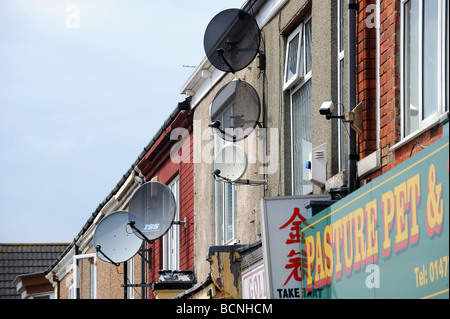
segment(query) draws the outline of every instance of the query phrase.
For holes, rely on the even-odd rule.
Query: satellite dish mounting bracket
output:
[[[217,129],[221,134],[225,136],[230,137],[233,139],[233,142],[236,142],[236,135],[233,135],[233,136],[229,134],[225,131],[220,128],[221,124],[222,123],[218,120],[217,120],[212,123],[211,122],[208,126],[214,129]]]
[[[183,221],[174,221],[173,220],[172,225],[180,225],[184,226],[185,229],[186,227],[186,216]]]
[[[267,182],[267,180],[256,180],[244,179],[240,179],[233,181],[232,181],[229,179],[220,175],[220,173],[221,173],[219,169],[215,169],[217,170],[212,171],[212,174],[215,180],[215,181],[219,181],[227,183],[231,183],[247,185],[265,185]]]
[[[258,67],[260,70],[261,71],[265,71],[266,67],[266,56],[264,51],[260,50],[257,51],[258,56],[259,64],[258,62]]]

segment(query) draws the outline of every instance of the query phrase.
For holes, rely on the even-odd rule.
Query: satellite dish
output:
[[[222,88],[216,95],[211,106],[211,122],[210,126],[218,132],[222,139],[229,141],[239,141],[244,139],[250,135],[259,123],[260,109],[260,102],[259,97],[254,87],[245,81],[237,80],[229,83]]]
[[[150,181],[140,186],[135,192],[130,200],[129,209],[129,222],[134,222],[134,227],[140,231],[144,235],[146,240],[154,240],[163,236],[170,228],[175,217],[176,210],[177,208],[175,198],[171,190],[165,185],[156,181]]]
[[[128,218],[129,213],[125,211],[119,211],[111,214],[102,219],[95,230],[93,238],[94,247],[99,257],[106,262],[119,263],[124,262],[132,258],[139,250],[143,241],[136,236],[128,225],[129,217]]]
[[[206,55],[211,64],[218,69],[227,72],[235,72],[243,69],[249,65],[254,59],[259,50],[261,36],[259,27],[254,17],[245,11],[238,9],[229,9],[221,12],[214,17],[208,25],[204,35],[204,47]]]
[[[222,148],[218,153],[215,158],[214,163],[214,169],[215,175],[221,178],[227,182],[234,182],[238,180],[243,176],[247,169],[248,162],[246,153],[245,153],[244,149],[235,144],[231,144]]]

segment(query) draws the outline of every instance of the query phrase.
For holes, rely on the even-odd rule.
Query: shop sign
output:
[[[265,278],[264,271],[264,263],[247,272],[242,275],[242,290],[243,288],[242,295],[243,299],[267,299],[266,288]]]
[[[300,225],[301,244],[305,265],[302,284],[303,298],[449,298],[449,139],[448,134],[413,157],[308,220],[309,224]]]
[[[304,207],[312,200],[327,200],[331,197],[328,195],[310,195],[306,196],[279,197],[267,198],[263,198],[261,202],[263,231],[262,230],[265,271],[267,283],[267,294],[269,299],[300,299],[302,295],[301,289],[302,273],[299,226],[305,223],[312,213]]]

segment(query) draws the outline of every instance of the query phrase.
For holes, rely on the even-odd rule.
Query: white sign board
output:
[[[309,204],[311,200],[327,200],[331,197],[328,195],[309,195],[302,196],[263,198],[261,203],[263,228],[262,230],[264,259],[267,287],[267,297],[270,299],[302,299],[301,284],[301,262],[299,228],[301,224],[311,217],[305,205]]]
[[[264,263],[247,272],[242,275],[242,299],[267,299],[266,285],[264,271]]]

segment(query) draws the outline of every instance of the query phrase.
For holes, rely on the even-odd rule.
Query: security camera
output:
[[[332,113],[334,109],[334,105],[333,101],[329,100],[328,101],[324,101],[321,106],[319,110],[320,114],[323,115],[330,116]]]

